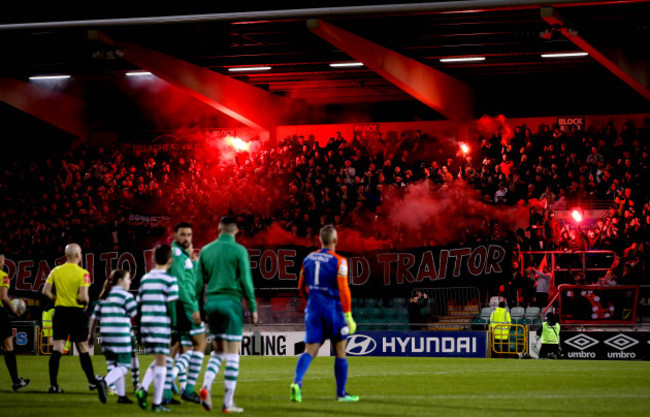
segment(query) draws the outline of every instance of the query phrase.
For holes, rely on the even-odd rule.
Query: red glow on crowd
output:
[[[468,145],[464,143],[461,143],[460,146],[460,148],[463,154],[466,155],[469,153],[470,149]]]

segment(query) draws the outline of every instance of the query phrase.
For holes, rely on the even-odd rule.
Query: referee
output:
[[[8,369],[12,382],[12,389],[16,391],[28,385],[31,380],[18,377],[16,355],[14,350],[12,329],[7,310],[18,316],[12,306],[8,296],[8,292],[10,285],[10,278],[4,270],[5,256],[0,253],[0,338],[4,352],[4,359]]]
[[[99,393],[101,397],[106,395],[104,384],[99,384],[94,374],[92,362],[88,350],[88,327],[87,320],[84,314],[84,306],[89,303],[88,291],[90,284],[90,277],[89,272],[79,266],[82,258],[81,247],[73,242],[65,247],[66,263],[54,268],[48,277],[42,293],[55,302],[55,313],[53,319],[53,351],[49,363],[50,385],[48,393],[62,393],[63,391],[58,385],[57,378],[61,356],[68,336],[72,342],[76,343],[82,368],[86,375],[90,390],[97,389],[105,391]]]

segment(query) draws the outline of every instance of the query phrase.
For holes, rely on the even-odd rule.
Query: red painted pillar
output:
[[[308,21],[308,27],[311,31],[375,72],[412,96],[451,120],[468,121],[474,119],[474,96],[470,87],[465,83],[426,65],[374,43],[319,19]]]
[[[83,140],[87,138],[88,133],[85,121],[85,105],[82,100],[30,83],[19,80],[4,77],[0,77],[0,100],[26,113],[38,118]]]
[[[233,78],[201,67],[174,57],[128,42],[120,42],[116,45],[122,49],[124,59],[179,88],[218,110],[254,129],[264,130],[274,133],[276,127],[283,119],[291,104],[290,100],[277,96]],[[104,35],[100,35],[102,40],[110,44],[114,43]]]

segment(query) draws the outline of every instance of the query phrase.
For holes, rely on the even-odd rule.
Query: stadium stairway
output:
[[[470,328],[474,318],[479,314],[479,305],[477,304],[457,305],[453,303],[449,303],[447,307],[447,315],[437,317],[437,322],[429,326],[429,330],[454,331],[466,330],[466,329]]]

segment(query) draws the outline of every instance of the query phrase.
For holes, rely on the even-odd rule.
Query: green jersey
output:
[[[172,251],[173,261],[168,273],[177,278],[179,291],[179,299],[187,313],[191,314],[195,311],[199,311],[199,305],[197,297],[197,281],[195,278],[195,269],[189,253],[180,245],[175,240],[172,244]]]
[[[209,301],[211,296],[224,295],[232,296],[240,302],[245,297],[249,311],[255,312],[257,308],[254,292],[248,252],[244,247],[236,242],[233,236],[226,234],[221,234],[218,239],[207,245],[201,250],[196,268],[196,275],[197,281],[207,284],[206,293]]]

